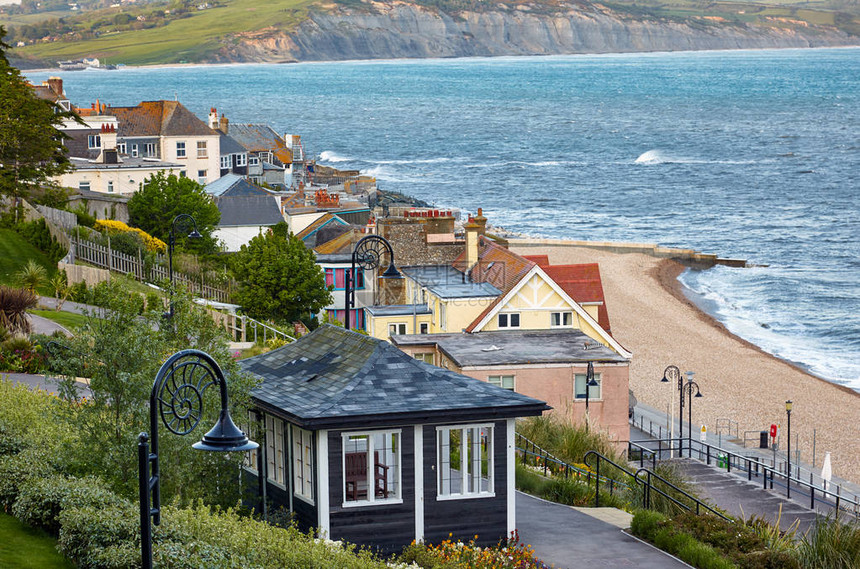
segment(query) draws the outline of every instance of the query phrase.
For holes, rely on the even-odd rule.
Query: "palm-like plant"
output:
[[[31,327],[30,321],[27,315],[27,310],[36,306],[37,302],[37,297],[33,291],[23,288],[15,289],[3,286],[0,286],[0,327],[5,328],[11,335],[22,334],[29,334]]]
[[[59,271],[50,279],[49,283],[52,289],[54,290],[57,301],[56,309],[58,312],[71,293],[71,287],[69,287],[65,271]]]
[[[21,286],[33,293],[47,280],[47,272],[43,266],[30,259],[22,270],[16,273],[16,279]]]

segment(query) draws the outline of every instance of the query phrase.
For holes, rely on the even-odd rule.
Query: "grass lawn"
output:
[[[56,540],[40,530],[34,530],[22,524],[16,518],[0,512],[0,566],[4,569],[75,569],[74,565],[56,551]]]
[[[47,257],[17,233],[10,229],[0,229],[0,284],[11,286],[17,286],[14,275],[24,267],[30,259],[33,259],[45,268],[49,278],[56,272],[56,265],[51,263]],[[43,287],[39,292],[48,293],[48,287]]]
[[[155,28],[104,34],[97,38],[75,42],[54,42],[29,46],[15,50],[26,56],[32,56],[48,60],[60,60],[74,57],[93,56],[108,60],[114,63],[141,64],[193,62],[221,47],[228,36],[270,28],[286,29],[299,23],[305,16],[310,0],[234,0],[224,5],[194,12],[188,17],[171,21],[168,25]]]
[[[51,310],[30,310],[29,312],[36,315],[53,321],[70,330],[82,325],[86,322],[86,317],[80,314]]]

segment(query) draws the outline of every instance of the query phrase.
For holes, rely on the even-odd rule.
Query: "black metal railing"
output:
[[[687,511],[693,511],[694,507],[696,515],[701,515],[703,509],[728,521],[733,521],[733,520],[677,486],[656,473],[646,468],[640,468],[635,475],[636,482],[643,484],[643,502],[642,506],[647,509],[651,509],[651,492],[653,491],[667,499],[672,503]],[[687,504],[668,493],[662,490],[653,483],[652,479],[658,480],[679,494],[691,501],[693,505]],[[643,472],[648,477],[644,480],[639,477]]]
[[[573,478],[584,480],[589,485],[600,474],[571,464],[553,455],[523,435],[516,433],[516,451],[521,457],[524,465],[530,462],[536,466],[543,469],[544,476],[555,475],[566,479]],[[620,487],[629,488],[629,484],[604,476],[600,478],[604,484],[608,484],[611,490]]]

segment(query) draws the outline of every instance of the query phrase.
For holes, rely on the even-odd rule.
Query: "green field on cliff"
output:
[[[35,44],[13,50],[12,55],[52,62],[60,60],[84,57],[97,57],[107,62],[139,65],[169,63],[196,62],[206,58],[232,41],[239,35],[269,29],[288,29],[305,19],[311,0],[234,0],[202,10],[193,11],[186,17],[170,21],[162,26],[145,29],[111,32],[107,26],[102,26],[104,31],[94,38],[77,40],[64,40]],[[118,8],[83,13],[67,19],[84,29],[91,29],[100,20],[104,20],[106,15],[120,13]],[[6,25],[16,26],[14,21],[7,21]],[[142,12],[146,8],[137,8]]]
[[[230,61],[230,47],[243,39],[263,38],[272,32],[290,31],[306,17],[313,0],[215,0],[202,4],[192,0],[170,0],[171,4],[161,1],[72,13],[59,20],[56,12],[50,14],[52,21],[39,25],[39,14],[16,15],[0,13],[0,23],[10,30],[10,40],[13,45],[22,40],[28,44],[10,51],[12,57],[52,66],[59,60],[96,56],[104,62],[139,65],[210,61]],[[621,19],[683,22],[695,28],[708,28],[749,24],[781,29],[794,29],[806,32],[809,26],[822,26],[860,36],[860,12],[856,0],[821,0],[813,3],[796,0],[773,0],[769,3],[745,1],[703,2],[699,0],[610,0],[593,6],[600,11],[609,9]],[[485,11],[499,9],[511,9],[511,5],[477,0],[412,0],[417,4],[451,13],[461,10]],[[529,4],[531,12],[549,13],[568,8],[557,0],[539,0]],[[350,8],[362,6],[360,0],[334,0]]]

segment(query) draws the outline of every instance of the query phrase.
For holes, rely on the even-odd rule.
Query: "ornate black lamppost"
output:
[[[150,434],[140,433],[138,440],[140,513],[142,562],[143,569],[152,569],[152,524],[160,525],[160,471],[158,459],[158,417],[170,432],[179,435],[186,435],[195,429],[202,416],[203,395],[210,386],[217,385],[220,391],[221,409],[217,423],[193,448],[200,450],[226,452],[248,451],[260,447],[257,443],[249,440],[246,434],[237,427],[230,416],[228,405],[227,385],[222,370],[212,357],[202,351],[190,349],[178,352],[169,358],[161,367],[155,378],[150,398]]]
[[[393,249],[390,244],[385,238],[375,235],[369,235],[358,241],[352,253],[351,262],[351,270],[346,274],[345,283],[345,309],[344,326],[346,330],[351,330],[350,310],[355,307],[355,285],[354,281],[357,267],[363,270],[370,270],[378,268],[381,263],[381,255],[387,251],[390,261],[389,267],[379,278],[396,279],[404,278],[395,266]]]
[[[594,378],[594,371],[593,362],[589,361],[587,365],[586,381],[585,385],[586,403],[586,411],[585,409],[586,419],[585,424],[587,433],[589,429],[589,421],[590,419],[589,412],[590,387],[599,387],[599,383]]]
[[[680,395],[679,422],[681,426],[681,431],[679,439],[683,437],[683,423],[682,419],[683,403],[683,395],[682,391],[683,383],[680,370],[677,366],[671,365],[665,369],[661,382],[666,383],[676,383]],[[672,402],[671,391],[670,393],[669,404],[670,422],[669,426],[670,434],[670,444],[669,442],[670,460],[673,456],[674,422],[674,410]]]
[[[189,219],[193,226],[192,232],[188,234],[188,238],[193,239],[198,239],[203,237],[198,231],[196,225],[196,220],[189,214],[182,213],[176,216],[172,222],[168,240],[169,272],[169,279],[171,286],[170,294],[171,298],[168,315],[171,320],[174,315],[174,308],[172,299],[175,287],[172,259],[175,245],[175,232],[177,222],[183,219]]]
[[[683,406],[683,400],[684,390],[686,390],[687,395],[688,417],[688,438],[689,456],[692,457],[692,398],[694,397],[698,398],[702,397],[698,384],[692,379],[695,372],[691,371],[684,372],[687,376],[687,380],[683,385],[681,401]],[[681,435],[683,439],[683,422],[681,416]],[[696,388],[696,392],[693,397],[692,390],[693,386]]]
[[[787,415],[787,477],[786,481],[787,497],[790,498],[790,486],[792,469],[791,471],[791,413],[793,404],[791,400],[787,400],[785,403],[785,407]]]

